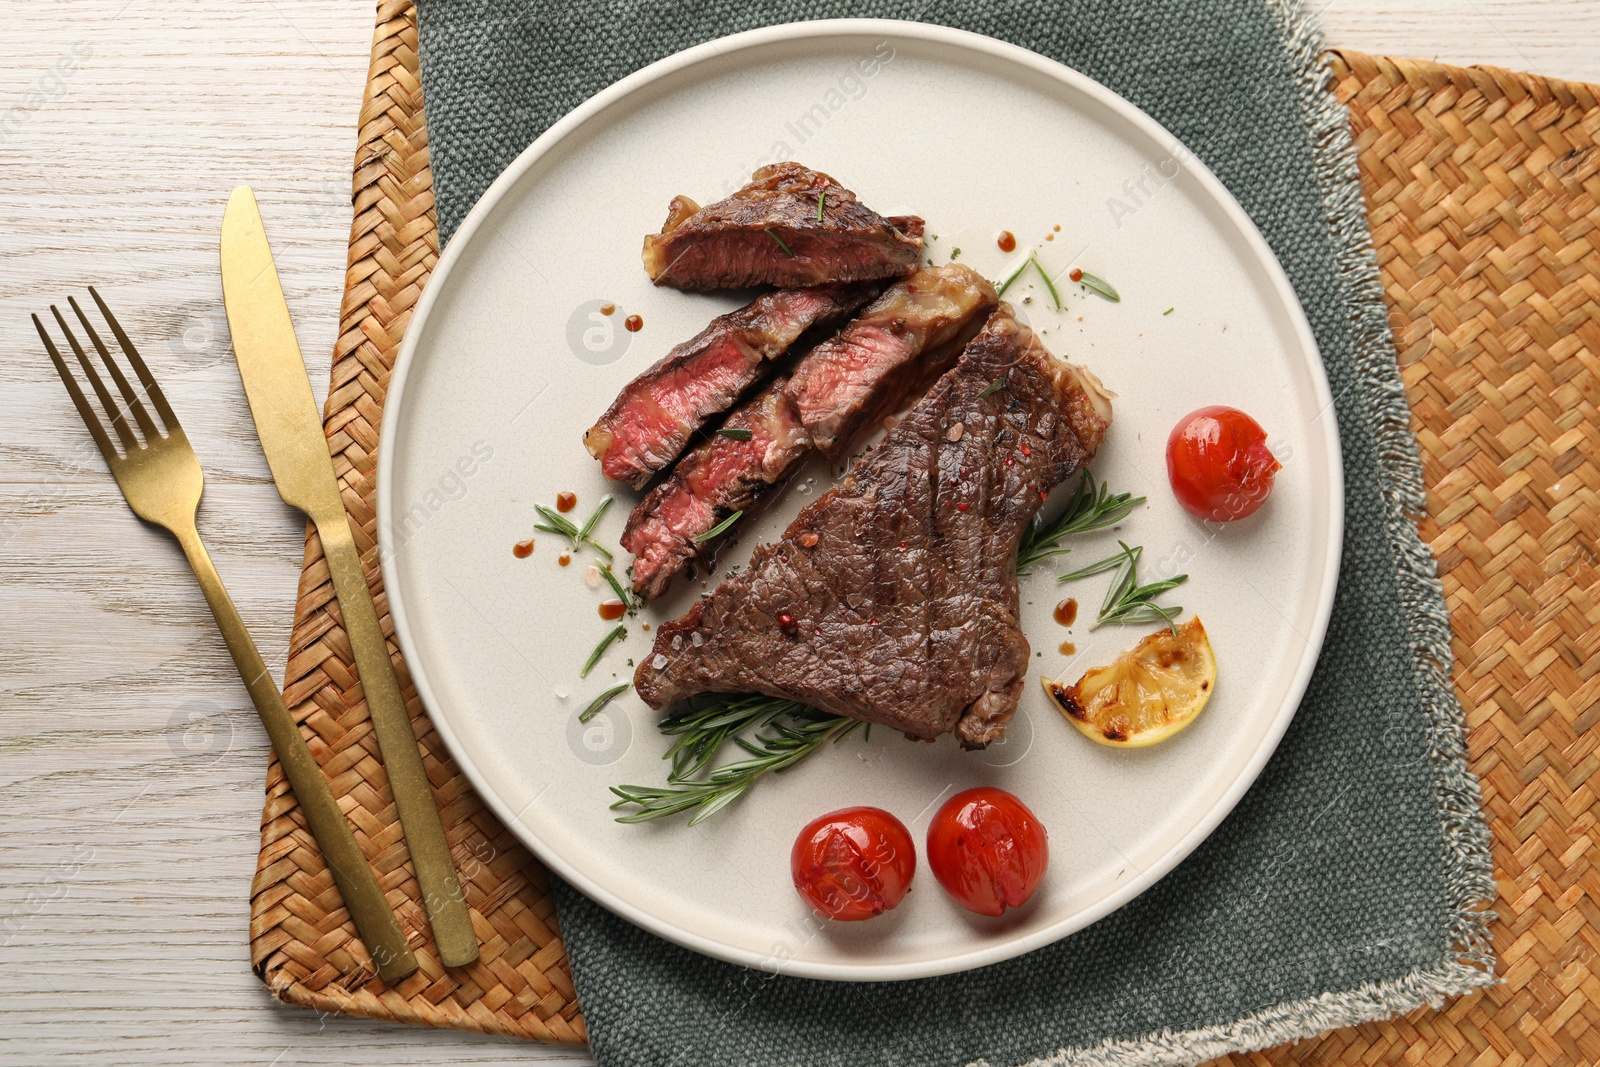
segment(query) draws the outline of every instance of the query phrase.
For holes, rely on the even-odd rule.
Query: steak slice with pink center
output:
[[[659,626],[652,653],[635,671],[635,690],[650,706],[661,709],[701,692],[764,693],[931,739],[951,731],[967,747],[980,747],[1003,736],[1028,670],[1029,645],[1019,626],[1016,550],[1048,491],[1090,462],[1110,423],[1110,402],[1092,375],[1055,357],[1004,303],[957,361],[877,448],[857,462],[843,481],[801,512],[776,544],[758,547],[745,570],[723,582],[679,619]]]
[[[779,380],[731,414],[720,432],[688,452],[669,476],[634,508],[622,538],[622,546],[634,554],[633,587],[646,599],[659,596],[688,561],[711,552],[716,542],[702,539],[730,514],[748,508],[792,470],[821,437],[831,449],[841,448],[874,418],[902,402],[955,354],[949,345],[998,303],[991,283],[966,266],[951,264],[923,269],[891,286],[856,319],[802,358],[787,381]]]
[[[654,284],[689,290],[706,290],[763,285],[793,287],[900,277],[916,267],[921,258],[923,221],[913,216],[886,219],[859,202],[854,194],[829,176],[791,161],[757,169],[751,182],[731,196],[703,208],[685,196],[674,197],[661,232],[645,237],[642,259]]]
[[[785,290],[763,294],[741,309],[715,318],[700,334],[678,346],[623,388],[608,410],[584,436],[585,447],[601,462],[605,476],[641,488],[658,472],[670,465],[708,421],[733,406],[768,370],[770,362],[784,355],[809,329],[826,330],[844,321],[881,291],[880,282]]]

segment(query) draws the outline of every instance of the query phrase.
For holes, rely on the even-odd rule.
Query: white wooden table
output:
[[[294,1064],[588,1062],[568,1050],[454,1032],[378,1024],[275,1005],[249,970],[246,929],[268,744],[178,549],[130,514],[42,353],[28,316],[93,281],[109,299],[159,375],[204,463],[209,484],[200,520],[219,568],[270,664],[283,665],[302,550],[303,521],[276,498],[231,360],[217,271],[217,233],[228,190],[241,181],[255,185],[320,402],[336,325],[347,237],[351,161],[372,27],[372,6],[349,0],[10,0],[0,11],[0,606],[0,1028],[0,1063]],[[1316,0],[1331,45],[1464,64],[1478,62],[1600,83],[1600,6],[1584,0]]]

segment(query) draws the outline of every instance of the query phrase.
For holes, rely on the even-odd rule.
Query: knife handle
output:
[[[418,965],[401,927],[282,696],[220,578],[191,520],[187,528],[173,528],[197,579],[302,810],[358,931],[383,981],[392,985],[415,971]]]
[[[316,524],[397,809],[442,963],[451,967],[468,965],[479,957],[479,946],[448,844],[439,811],[398,682],[347,516],[342,507],[336,513],[312,518]]]

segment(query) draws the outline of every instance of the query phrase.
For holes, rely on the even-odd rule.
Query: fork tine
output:
[[[112,356],[74,297],[69,296],[69,303],[126,401],[127,406],[134,414],[148,441],[152,441],[162,436],[138,395]]]
[[[146,393],[162,416],[168,432],[181,432],[181,427],[159,386],[128,336],[123,330],[109,308],[93,286],[89,286],[88,290],[134,369]]]
[[[88,378],[114,428],[122,442],[125,453],[130,453],[140,448],[141,444],[133,433],[125,415],[110,394],[103,381],[57,307],[52,304],[51,311]]]
[[[32,318],[48,353],[86,426],[89,430],[107,463],[115,468],[116,462],[121,458],[99,419],[38,316],[34,314]]]

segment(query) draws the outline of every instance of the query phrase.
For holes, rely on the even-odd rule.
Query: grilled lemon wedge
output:
[[[1110,665],[1089,670],[1070,688],[1048,678],[1042,679],[1045,689],[1065,718],[1092,740],[1117,748],[1147,747],[1174,735],[1195,719],[1207,703],[1215,687],[1216,662],[1206,631],[1198,616],[1173,631],[1167,627],[1142,639],[1135,647],[1119,655]]]

